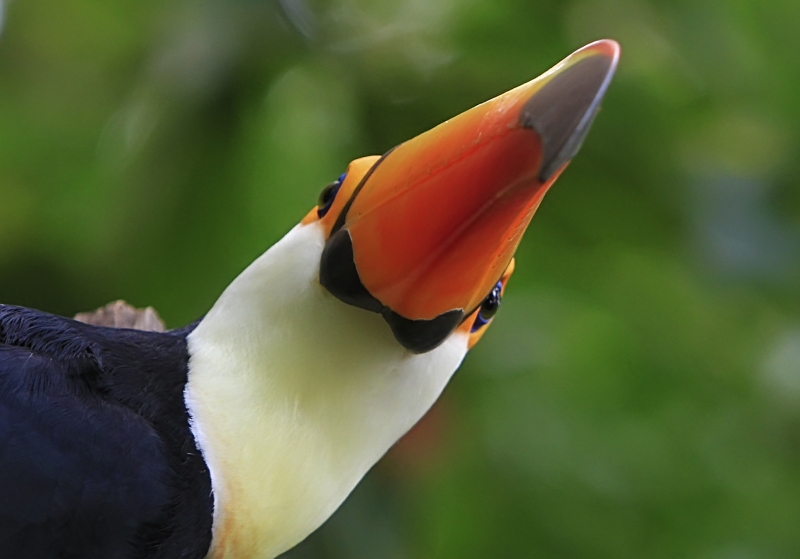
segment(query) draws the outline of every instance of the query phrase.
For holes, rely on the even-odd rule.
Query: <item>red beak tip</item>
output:
[[[602,39],[593,42],[576,51],[575,54],[585,52],[593,52],[614,59],[615,65],[619,57],[621,50],[621,48],[618,42],[612,39]]]

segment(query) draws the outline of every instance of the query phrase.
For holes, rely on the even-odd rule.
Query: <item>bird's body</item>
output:
[[[188,361],[186,337],[193,327],[166,333],[97,327],[36,311],[6,305],[0,306],[0,548],[5,558],[73,558],[203,557],[211,539],[211,484],[208,469],[192,436],[183,397]]]
[[[429,409],[492,319],[513,268],[513,254],[539,202],[580,146],[616,66],[618,45],[601,40],[578,51],[546,75],[479,106],[379,156],[358,159],[322,193],[318,207],[235,279],[201,320],[181,330],[154,332],[99,327],[23,308],[0,306],[0,556],[18,559],[270,559],[295,545],[329,517],[377,460]]]

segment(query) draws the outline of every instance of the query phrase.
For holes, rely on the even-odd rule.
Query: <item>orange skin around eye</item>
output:
[[[380,158],[380,156],[367,156],[352,161],[348,166],[345,179],[338,192],[329,211],[320,219],[318,212],[319,207],[316,206],[302,219],[301,224],[305,225],[318,221],[320,221],[324,231],[326,240],[330,235],[331,231],[337,219],[359,184],[366,174]]]
[[[463,335],[469,336],[468,347],[470,349],[476,345],[491,324],[492,320],[474,332],[470,332],[481,307],[478,307],[463,321],[456,331]],[[504,295],[507,283],[514,271],[515,267],[515,261],[513,257],[500,280],[501,284],[501,297]]]

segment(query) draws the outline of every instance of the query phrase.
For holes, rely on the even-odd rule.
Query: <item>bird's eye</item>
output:
[[[475,332],[487,324],[496,313],[501,303],[501,298],[502,282],[498,281],[497,283],[481,305],[470,332]]]
[[[335,181],[326,186],[319,195],[318,204],[318,217],[321,218],[327,213],[332,205],[338,191],[346,176],[345,172]]]

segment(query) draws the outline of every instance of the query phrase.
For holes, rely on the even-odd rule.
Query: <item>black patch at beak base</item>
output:
[[[355,263],[352,239],[348,230],[340,229],[328,239],[322,253],[320,265],[320,283],[332,294],[345,303],[374,312],[381,312],[383,305],[367,291],[360,279]]]
[[[320,263],[320,282],[330,293],[343,302],[356,307],[381,314],[390,327],[395,338],[403,347],[416,354],[428,352],[440,345],[457,327],[465,319],[463,310],[457,309],[446,312],[430,320],[405,318],[392,310],[370,294],[361,281],[355,264],[352,237],[347,229],[340,229],[329,238],[323,250]]]

